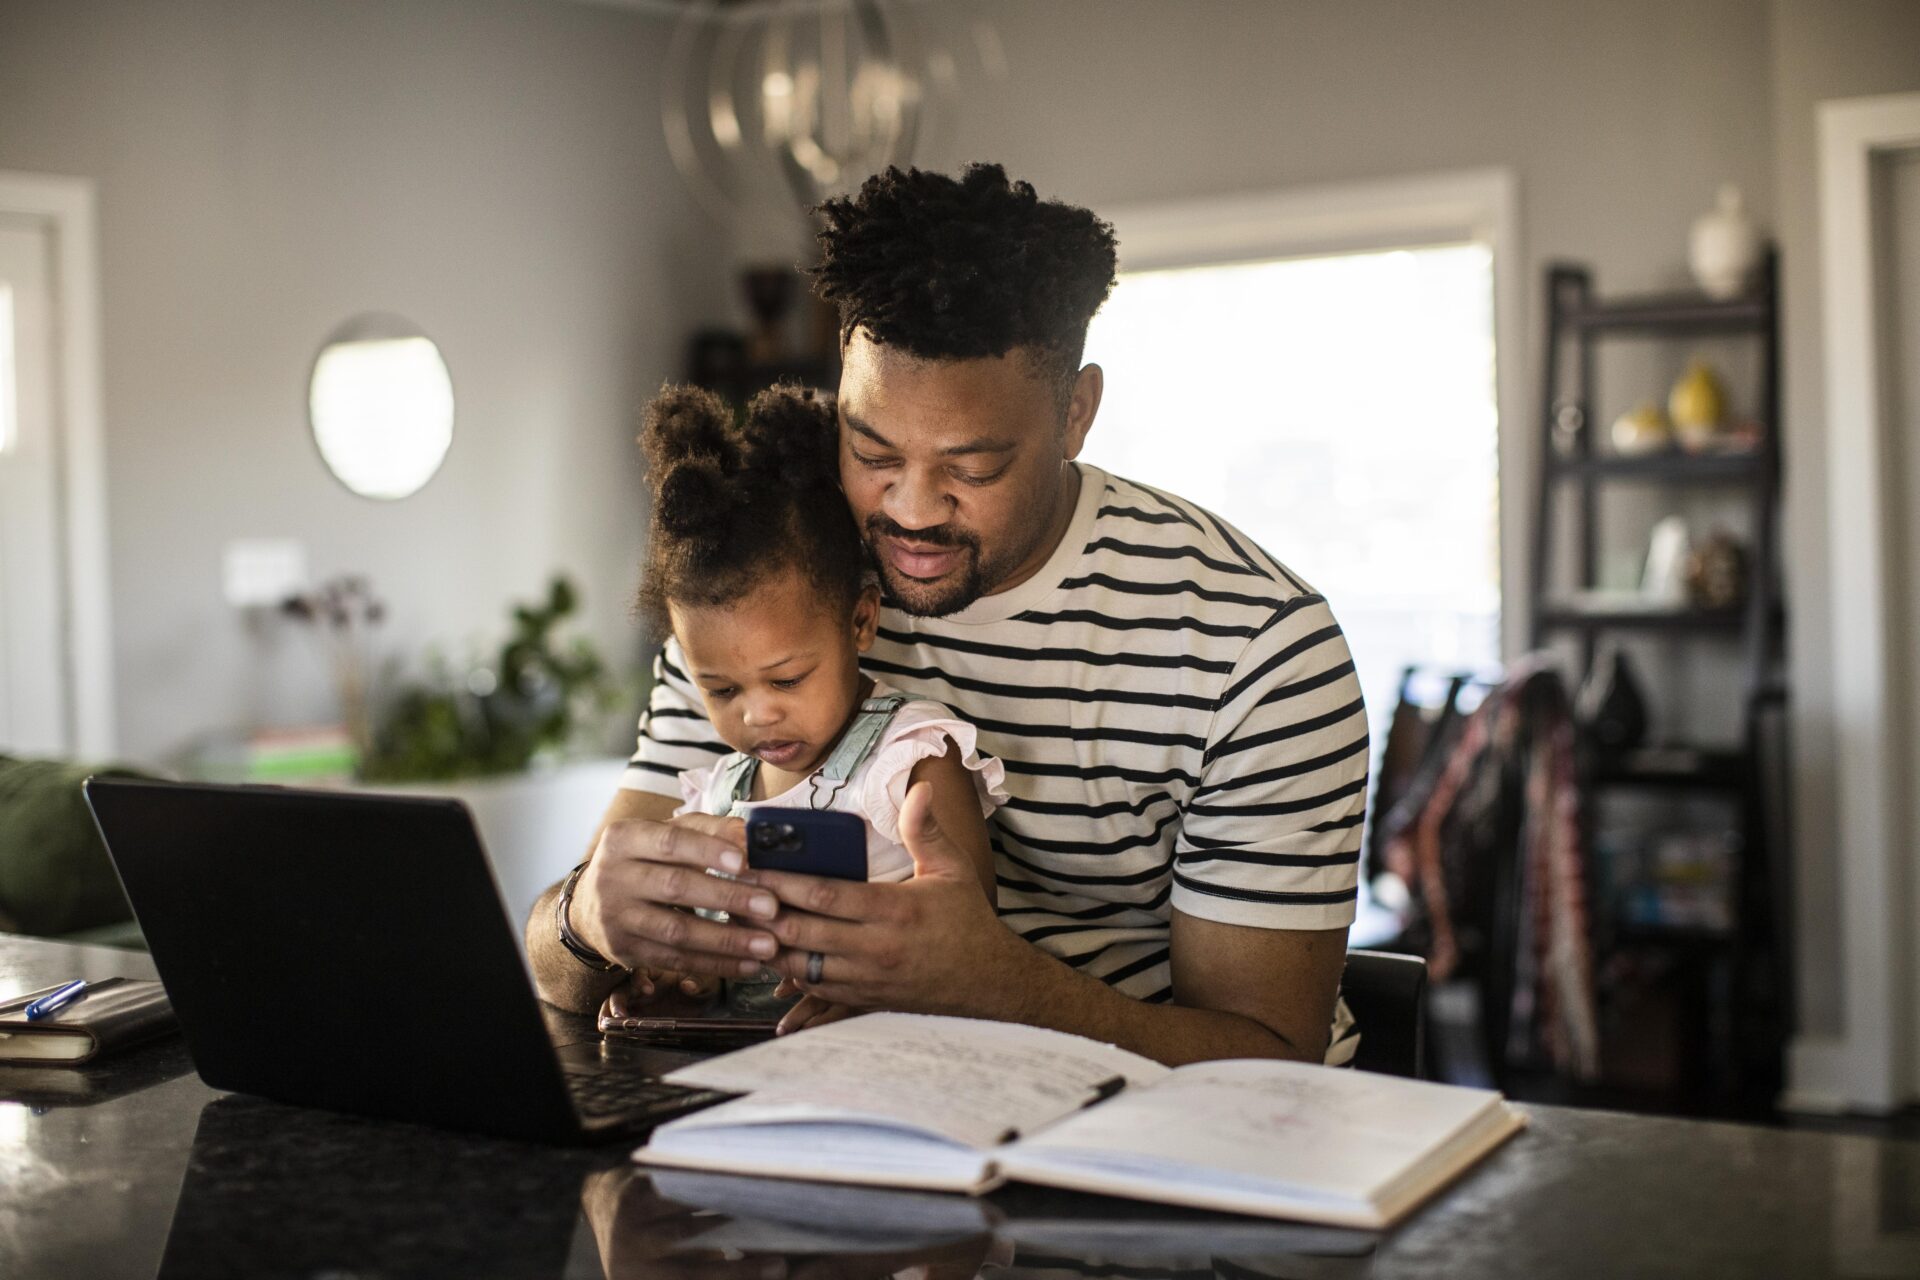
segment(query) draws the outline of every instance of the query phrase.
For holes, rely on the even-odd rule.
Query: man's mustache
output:
[[[909,530],[881,514],[876,513],[867,518],[865,528],[870,538],[890,537],[929,546],[978,549],[978,543],[973,537],[946,526],[938,526],[922,529]]]

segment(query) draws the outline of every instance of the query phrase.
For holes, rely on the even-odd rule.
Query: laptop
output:
[[[82,788],[147,942],[200,1076],[211,1087],[303,1105],[523,1140],[575,1142],[629,1135],[729,1096],[665,1083],[658,1074],[691,1060],[690,1054],[608,1043],[554,1010],[550,1030],[470,814],[455,800],[256,786],[187,784],[95,777]]]

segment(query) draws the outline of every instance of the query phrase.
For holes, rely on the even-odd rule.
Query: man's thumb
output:
[[[932,808],[932,786],[925,780],[910,785],[900,812],[900,829],[903,841],[914,862],[916,876],[951,874],[965,863],[964,856],[942,830]]]

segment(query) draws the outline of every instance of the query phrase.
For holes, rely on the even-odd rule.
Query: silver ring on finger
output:
[[[805,981],[810,984],[819,984],[822,980],[822,976],[824,961],[824,955],[817,951],[809,951],[805,971]]]

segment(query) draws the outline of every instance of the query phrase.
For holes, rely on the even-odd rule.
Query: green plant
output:
[[[440,781],[523,770],[539,755],[560,752],[574,739],[583,723],[592,723],[620,704],[624,689],[585,636],[564,640],[555,633],[579,606],[576,591],[568,578],[555,576],[542,603],[516,605],[511,609],[512,629],[491,667],[479,666],[457,680],[443,660],[429,658],[429,680],[403,687],[390,703],[359,770],[362,780],[380,782]]]

